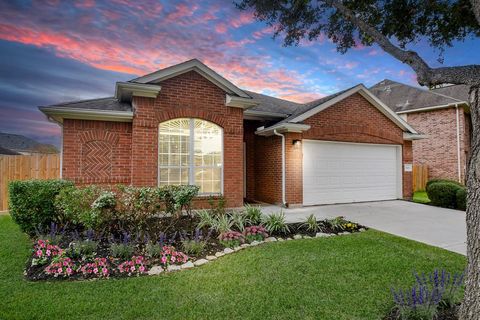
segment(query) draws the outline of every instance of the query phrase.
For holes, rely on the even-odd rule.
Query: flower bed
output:
[[[287,224],[283,212],[264,215],[259,207],[247,206],[242,210],[226,210],[223,199],[210,200],[211,209],[207,210],[189,211],[191,201],[199,190],[194,186],[178,186],[155,188],[118,187],[114,189],[95,186],[79,188],[67,183],[38,184],[43,188],[56,187],[50,192],[57,195],[46,199],[36,199],[36,201],[53,202],[43,208],[54,208],[53,212],[45,213],[34,208],[35,202],[30,203],[14,192],[29,189],[28,195],[34,193],[37,183],[28,183],[13,190],[14,197],[19,204],[14,218],[24,231],[30,234],[34,243],[31,257],[27,263],[25,274],[31,280],[66,279],[90,279],[139,276],[194,267],[208,262],[226,254],[265,242],[329,236],[360,231],[363,227],[340,217],[319,222],[312,214],[304,222]],[[19,210],[29,209],[33,216],[22,215]],[[35,215],[49,218],[38,219]]]

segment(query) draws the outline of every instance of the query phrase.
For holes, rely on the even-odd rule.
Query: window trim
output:
[[[224,129],[219,125],[211,121],[205,119],[193,117],[180,117],[178,118],[174,118],[160,122],[158,125],[157,150],[157,186],[160,186],[160,167],[159,158],[160,128],[161,124],[171,121],[182,119],[188,119],[190,132],[189,139],[189,161],[190,165],[188,166],[189,170],[188,185],[195,185],[195,168],[212,168],[212,166],[195,166],[194,163],[195,151],[194,153],[195,127],[195,120],[205,121],[212,124],[216,126],[220,129],[221,160],[220,181],[220,192],[205,192],[197,194],[199,197],[218,196],[224,196],[224,165],[225,167],[224,158]],[[181,166],[176,167],[171,168],[180,168]]]

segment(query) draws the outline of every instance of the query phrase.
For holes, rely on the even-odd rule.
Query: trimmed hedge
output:
[[[426,190],[428,197],[431,201],[431,204],[437,206],[441,207],[458,209],[465,210],[466,206],[466,188],[460,183],[452,180],[440,179],[434,179],[429,181],[426,186]]]
[[[9,208],[10,214],[15,222],[20,226],[21,230],[33,236],[37,227],[44,228],[49,226],[53,222],[58,223],[54,202],[55,198],[63,188],[73,186],[72,182],[64,180],[28,180],[24,181],[14,181],[9,183]]]
[[[462,188],[458,190],[456,194],[456,208],[464,211],[466,210],[467,198],[467,190],[464,188]]]

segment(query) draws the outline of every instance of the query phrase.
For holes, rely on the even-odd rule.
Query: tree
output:
[[[301,39],[316,40],[322,33],[335,43],[339,52],[343,53],[360,43],[367,46],[376,43],[386,52],[398,60],[410,66],[416,74],[419,84],[429,87],[442,84],[464,84],[470,86],[469,95],[472,124],[472,135],[471,152],[467,173],[468,203],[466,215],[467,225],[467,251],[468,263],[465,296],[460,313],[461,319],[478,319],[480,314],[480,87],[480,64],[432,68],[422,59],[418,53],[406,47],[414,46],[419,40],[427,40],[430,46],[439,50],[439,61],[443,63],[443,52],[446,47],[452,46],[454,41],[468,38],[480,37],[480,0],[320,0],[240,0],[236,5],[240,10],[253,9],[256,18],[267,23],[274,28],[274,36],[284,35],[284,45],[297,45]]]

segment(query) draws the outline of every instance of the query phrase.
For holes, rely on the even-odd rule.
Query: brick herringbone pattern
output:
[[[84,144],[82,150],[82,162],[81,166],[83,175],[88,177],[95,178],[108,178],[111,176],[112,158],[112,147],[109,143],[102,141],[91,141]]]

